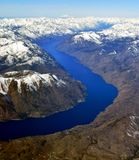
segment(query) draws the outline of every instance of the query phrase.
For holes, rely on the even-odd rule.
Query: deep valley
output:
[[[45,136],[29,137],[6,141],[1,141],[0,146],[0,159],[5,160],[14,160],[18,159],[25,160],[29,160],[33,159],[38,160],[124,160],[136,160],[139,156],[139,104],[138,100],[139,94],[138,88],[139,76],[139,68],[138,64],[139,58],[139,42],[138,37],[139,21],[132,19],[100,19],[86,18],[48,19],[43,18],[41,19],[30,19],[30,23],[25,19],[21,19],[1,20],[1,50],[0,65],[1,75],[0,79],[1,85],[1,101],[0,99],[1,120],[18,119],[22,119],[32,117],[38,117],[51,115],[56,112],[64,110],[74,106],[79,102],[84,101],[85,97],[85,90],[84,86],[90,82],[91,77],[73,80],[80,75],[80,68],[76,70],[72,63],[72,68],[75,72],[75,77],[71,73],[66,73],[71,70],[65,68],[59,64],[61,62],[68,66],[69,61],[61,57],[59,53],[62,53],[66,57],[70,57],[86,68],[95,75],[94,72],[100,75],[104,78],[107,85],[116,86],[118,90],[118,97],[114,100],[117,94],[112,95],[113,91],[111,92],[106,88],[101,87],[100,83],[94,80],[94,87],[98,88],[98,92],[95,92],[94,95],[99,95],[99,98],[93,99],[101,103],[101,100],[112,97],[111,103],[106,103],[108,107],[101,108],[95,115],[90,124],[77,126],[71,129]],[[56,36],[62,36],[62,42],[60,39],[56,48],[56,52],[54,52],[50,41]],[[22,43],[18,42],[20,47],[11,51],[11,47],[19,38]],[[104,24],[110,24],[100,29],[95,26],[99,26],[100,22]],[[45,41],[34,44],[38,39],[44,36]],[[87,87],[87,90],[93,95],[93,88]],[[15,24],[21,27],[12,29]],[[81,85],[82,79],[87,83]],[[32,58],[35,52],[36,59]],[[93,112],[89,111],[93,118]],[[4,35],[6,31],[9,35]],[[24,54],[24,58],[19,57]],[[31,82],[26,80],[26,78],[31,80]],[[11,35],[11,41],[8,36]],[[85,116],[89,115],[84,112]],[[56,97],[54,101],[52,97]],[[3,26],[6,29],[2,30]]]

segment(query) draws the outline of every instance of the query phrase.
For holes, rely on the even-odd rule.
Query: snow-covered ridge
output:
[[[15,65],[16,66],[30,65],[30,66],[34,64],[45,64],[47,59],[48,62],[49,60],[51,61],[53,60],[49,57],[47,57],[47,54],[42,53],[41,49],[35,44],[30,41],[22,36],[23,35],[18,35],[17,37],[16,33],[13,32],[15,31],[4,30],[0,30],[0,66],[2,65],[11,66]]]
[[[81,30],[84,28],[91,28],[95,26],[97,22],[94,18],[90,17],[86,18],[65,18],[67,19],[59,18],[54,19],[46,18],[39,18],[21,19],[4,19],[0,21],[0,24],[1,28],[10,27],[10,28],[19,27],[18,30],[20,34],[23,34],[30,37],[35,38],[39,36],[42,36],[52,34],[69,34],[79,30]]]
[[[101,32],[100,33],[105,36],[108,38],[106,39],[110,39],[123,38],[127,37],[136,38],[134,37],[139,36],[139,23],[136,24],[132,23],[119,23],[121,24],[117,24],[113,25],[110,29],[105,30]]]
[[[97,18],[89,17],[87,18],[76,18],[56,19],[48,19],[46,18],[42,19],[38,19],[32,20],[32,24],[27,25],[20,28],[19,32],[22,34],[25,34],[31,36],[29,37],[34,37],[47,35],[52,34],[73,34],[80,31],[89,30],[94,30],[98,25],[102,23],[111,24],[112,26],[111,28],[105,29],[101,32],[99,34],[106,36],[107,36],[108,39],[126,37],[134,36],[138,36],[139,34],[139,19],[125,19],[111,18],[107,18],[101,19],[103,18]]]
[[[12,42],[12,41],[10,42],[6,45],[2,45],[4,46],[0,47],[0,53],[1,53],[0,57],[6,57],[5,62],[10,65],[13,65],[14,61],[18,59],[16,58],[23,59],[23,57],[26,61],[28,57],[27,56],[27,52],[29,52],[29,48],[25,46],[23,42],[21,41],[14,41]]]
[[[84,41],[88,41],[93,42],[97,44],[101,44],[101,39],[100,35],[99,35],[94,32],[90,32],[92,31],[88,32],[81,32],[73,37],[73,41],[76,43],[81,42],[83,40]]]
[[[8,72],[3,75],[0,75],[0,93],[3,94],[7,94],[10,85],[12,81],[16,82],[17,83],[18,91],[20,94],[22,91],[22,84],[25,84],[28,91],[37,91],[40,87],[41,85],[46,86],[52,86],[54,84],[58,86],[56,87],[60,87],[66,85],[66,82],[65,82],[57,77],[56,75],[52,75],[48,73],[46,74],[42,74],[35,72],[25,70],[25,71],[20,72],[16,71]]]

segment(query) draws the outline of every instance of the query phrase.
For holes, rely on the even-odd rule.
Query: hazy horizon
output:
[[[54,1],[49,0],[45,1],[46,0],[38,0],[40,1],[34,0],[5,0],[0,2],[0,17],[14,18],[35,17],[69,17],[87,17],[91,16],[96,17],[108,17],[135,18],[139,18],[139,14],[138,10],[139,2],[138,0],[131,1],[131,0],[102,0],[92,0],[94,1],[88,0],[76,0],[78,1],[70,0],[71,1],[65,0],[52,0]]]

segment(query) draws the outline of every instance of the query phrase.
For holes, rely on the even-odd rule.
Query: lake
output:
[[[46,135],[54,133],[75,127],[75,126],[80,125],[88,124],[93,121],[100,112],[104,111],[106,107],[113,103],[114,99],[118,96],[118,91],[116,87],[112,85],[107,83],[102,77],[94,73],[89,69],[80,63],[78,60],[71,56],[56,50],[56,47],[59,42],[61,38],[60,36],[59,38],[51,39],[47,44],[45,38],[39,39],[37,42],[41,48],[45,49],[50,55],[54,57],[61,66],[75,79],[80,81],[85,85],[86,89],[87,96],[86,97],[85,102],[78,104],[72,108],[68,110],[54,114],[50,116],[43,118],[32,118],[24,120],[14,120],[6,122],[0,122],[0,140],[7,140],[14,139],[22,137],[40,135]]]

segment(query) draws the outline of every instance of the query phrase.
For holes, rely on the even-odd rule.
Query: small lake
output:
[[[86,67],[79,62],[78,60],[73,57],[56,50],[56,47],[60,40],[59,38],[53,39],[50,40],[49,43],[46,43],[45,39],[41,38],[43,39],[37,41],[37,42],[41,48],[45,49],[50,55],[54,57],[73,78],[80,81],[85,85],[87,94],[85,102],[78,104],[71,109],[61,112],[52,115],[45,118],[32,118],[18,121],[14,120],[6,122],[0,122],[0,140],[7,140],[14,139],[22,137],[40,135],[46,135],[54,133],[75,127],[75,126],[80,125],[88,124],[93,121],[100,112],[104,111],[106,107],[113,103],[114,99],[117,97],[118,91],[113,85],[106,83],[102,77],[94,73]]]

